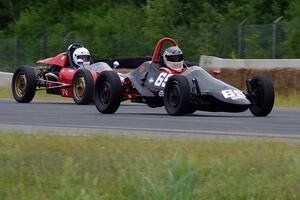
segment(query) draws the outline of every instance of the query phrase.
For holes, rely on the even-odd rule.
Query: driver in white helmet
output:
[[[73,57],[72,55],[74,63],[74,64],[76,68],[85,68],[90,66],[91,58],[89,50],[83,47],[79,47],[81,48],[77,48],[73,53]]]
[[[175,74],[179,74],[185,71],[184,66],[184,62],[182,50],[177,46],[173,46],[166,49],[163,54],[163,63],[161,67],[160,66],[160,71],[163,72]]]

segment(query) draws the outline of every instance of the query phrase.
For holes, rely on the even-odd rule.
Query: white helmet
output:
[[[83,66],[81,67],[89,66],[90,64],[90,52],[88,51],[89,50],[83,47],[79,47],[81,48],[77,48],[73,53],[73,58],[74,64],[78,66],[79,67]]]
[[[183,54],[181,50],[178,46],[173,46],[166,49],[163,54],[163,60],[165,65],[169,68],[174,70],[179,71],[183,68]]]

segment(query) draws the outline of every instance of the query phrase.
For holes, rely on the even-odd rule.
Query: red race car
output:
[[[59,95],[65,97],[72,97],[76,104],[88,104],[93,100],[94,84],[98,74],[102,71],[112,70],[108,64],[104,62],[97,62],[85,67],[86,66],[78,67],[74,61],[74,53],[76,49],[83,48],[83,46],[78,44],[73,44],[68,47],[67,51],[56,56],[42,60],[36,62],[40,64],[44,64],[44,66],[38,67],[19,67],[15,70],[12,81],[12,92],[16,101],[20,103],[29,103],[34,98],[36,90],[46,90],[46,93],[50,94]]]

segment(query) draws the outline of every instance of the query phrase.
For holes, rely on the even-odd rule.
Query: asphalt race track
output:
[[[267,117],[254,117],[249,111],[242,113],[214,113],[198,111],[191,115],[179,117],[168,116],[163,108],[150,108],[144,105],[136,104],[122,104],[119,109],[115,114],[106,115],[99,113],[94,105],[88,105],[80,106],[75,104],[71,101],[34,101],[28,104],[23,104],[17,103],[13,100],[0,100],[0,130],[11,129],[27,131],[40,131],[54,133],[64,132],[71,133],[107,133],[114,132],[141,134],[163,134],[185,136],[228,136],[232,137],[243,136],[293,138],[300,138],[300,109],[274,109],[272,113]]]

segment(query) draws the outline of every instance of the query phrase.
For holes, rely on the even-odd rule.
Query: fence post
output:
[[[46,50],[47,40],[47,36],[45,33],[41,38],[40,44],[41,50],[41,56],[40,54],[41,58],[45,58],[47,55]]]
[[[276,56],[277,52],[277,48],[276,50],[277,42],[277,24],[282,20],[283,16],[278,17],[273,23],[272,26],[272,59],[276,59],[277,55]]]
[[[243,57],[242,50],[242,36],[243,38],[242,28],[245,23],[247,20],[247,18],[244,19],[244,20],[239,23],[238,28],[238,57],[241,58]]]
[[[13,71],[19,64],[19,60],[20,52],[20,41],[19,37],[16,37],[15,44],[15,63]]]
[[[75,34],[75,31],[71,31],[67,33],[64,37],[65,46],[67,46],[68,48],[69,42],[69,38],[74,32]]]

